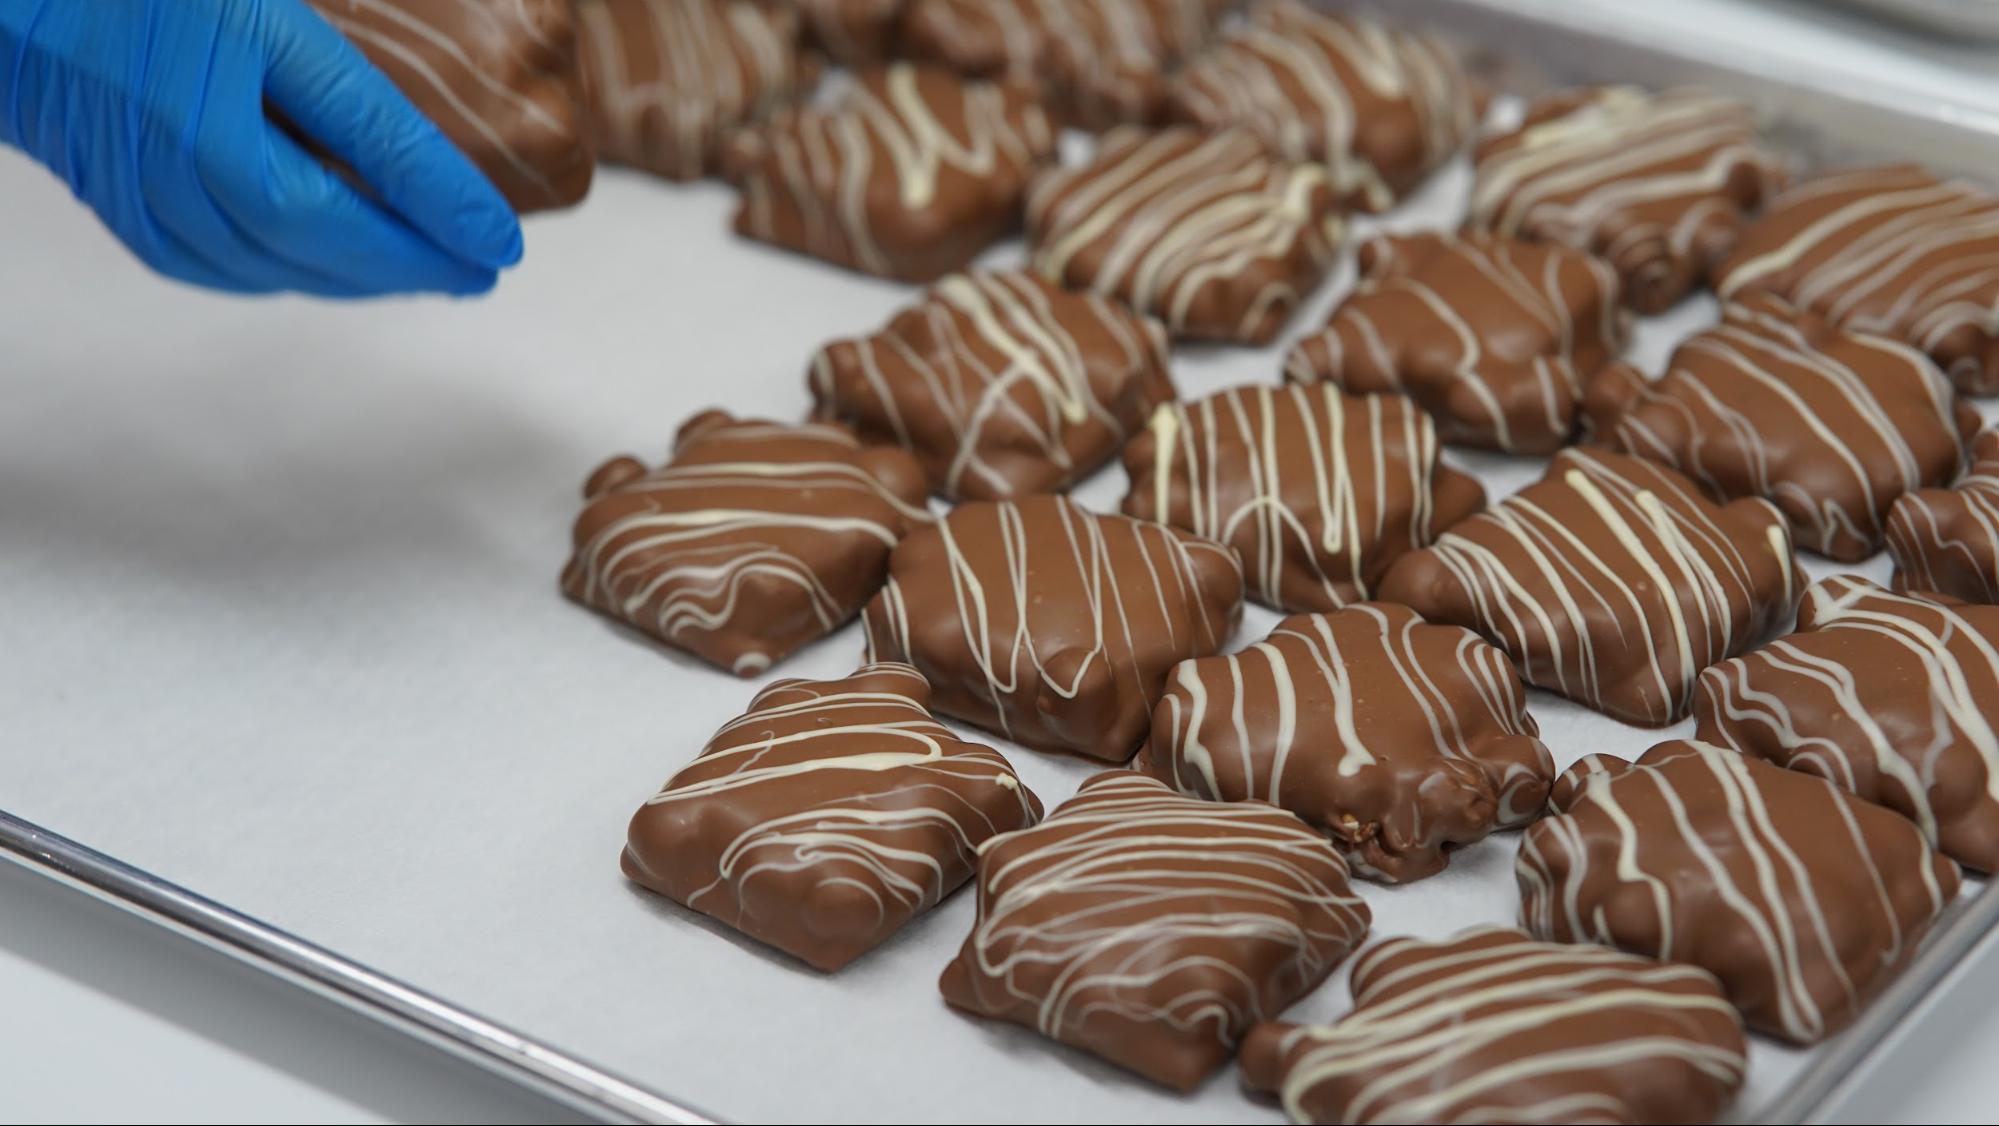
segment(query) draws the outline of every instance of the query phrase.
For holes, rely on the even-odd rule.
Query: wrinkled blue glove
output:
[[[518,219],[497,190],[377,69],[301,0],[0,0],[0,140],[20,147],[59,175],[129,248],[156,271],[184,281],[233,292],[293,291],[347,297],[418,291],[484,293],[522,253]],[[351,186],[267,117],[265,103],[354,172],[367,190]]]

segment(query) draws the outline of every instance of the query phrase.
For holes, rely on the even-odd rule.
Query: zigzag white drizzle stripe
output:
[[[1627,298],[1646,312],[1665,308],[1726,249],[1741,218],[1733,187],[1749,176],[1756,199],[1774,188],[1782,171],[1761,144],[1753,111],[1743,103],[1695,88],[1652,93],[1628,85],[1555,96],[1574,101],[1574,107],[1482,144],[1476,158],[1476,179],[1467,224],[1474,228],[1556,242],[1605,255],[1624,279]]]
[[[635,825],[632,850],[640,871],[676,899],[783,947],[809,947],[814,938],[838,934],[864,949],[937,902],[971,875],[978,846],[995,835],[1034,824],[1042,811],[1002,756],[990,748],[960,741],[930,717],[922,702],[929,694],[922,676],[905,664],[866,664],[850,677],[833,681],[779,680],[758,693],[745,714],[721,728],[698,757],[676,773],[638,815],[667,827],[659,837]],[[703,831],[714,824],[739,824],[734,836],[711,837]],[[813,919],[813,912],[831,910],[839,919]],[[650,846],[672,843],[664,854]]]
[[[1026,1024],[1053,1038],[1097,1052],[1177,1086],[1188,1086],[1224,1059],[1250,1022],[1274,1014],[1317,984],[1365,933],[1370,912],[1347,886],[1345,866],[1324,839],[1288,813],[1255,803],[1213,803],[1178,795],[1154,779],[1126,770],[1096,775],[1038,827],[996,838],[981,848],[977,921],[945,980],[946,997],[962,1007]]]
[[[1749,232],[1719,275],[1717,289],[1725,296],[1766,289],[1853,330],[1893,336],[1933,356],[1963,391],[1980,394],[1999,390],[1999,197],[1965,182],[1943,180],[1915,166],[1891,166],[1841,171],[1815,176],[1780,196]]]
[[[1476,124],[1471,85],[1450,50],[1426,36],[1350,15],[1330,15],[1291,0],[1260,0],[1245,25],[1229,33],[1219,46],[1192,60],[1176,79],[1173,97],[1176,119],[1212,128],[1235,125],[1250,130],[1290,160],[1320,162],[1329,169],[1341,196],[1370,211],[1383,211],[1462,145]],[[1385,122],[1402,122],[1402,130],[1387,130]]]
[[[1367,602],[1333,613],[1287,617],[1267,638],[1240,652],[1180,663],[1154,716],[1146,769],[1191,795],[1226,801],[1262,800],[1290,810],[1329,835],[1358,872],[1393,881],[1416,879],[1444,869],[1449,847],[1477,842],[1495,828],[1517,826],[1540,816],[1555,769],[1527,709],[1519,679],[1501,652],[1462,628],[1426,624],[1406,607]]]
[[[1817,583],[1805,593],[1798,632],[1754,653],[1713,666],[1702,675],[1698,737],[1826,778],[1843,788],[1909,816],[1947,855],[1985,871],[1999,867],[1999,637],[1999,610],[1953,606],[1891,593],[1855,576],[1836,576]]]
[[[1323,167],[1272,160],[1252,134],[1235,130],[1207,135],[1183,128],[1149,132],[1127,127],[1106,135],[1090,164],[1048,172],[1035,182],[1027,201],[1033,268],[1053,280],[1115,298],[1161,319],[1175,336],[1260,342],[1272,336],[1329,269],[1343,227]]]
[[[1661,959],[1690,961],[1714,973],[1752,1025],[1799,1043],[1812,1043],[1844,1026],[1881,981],[1899,966],[1958,887],[1957,867],[1933,853],[1913,822],[1851,798],[1824,780],[1788,772],[1712,744],[1679,740],[1657,745],[1635,764],[1585,759],[1559,782],[1557,803],[1567,811],[1528,827],[1516,865],[1525,927],[1538,937],[1558,941],[1597,941]]]
[[[596,141],[602,158],[641,167],[674,179],[694,179],[715,171],[722,133],[753,120],[794,96],[806,82],[796,44],[796,19],[785,10],[736,0],[579,0],[577,11],[593,102]]]
[[[1293,386],[1242,385],[1191,403],[1176,401],[1157,406],[1147,426],[1151,441],[1127,449],[1125,462],[1132,484],[1122,509],[1129,515],[1164,521],[1235,548],[1244,562],[1252,598],[1281,609],[1324,610],[1369,598],[1373,581],[1396,554],[1429,543],[1440,528],[1467,514],[1465,506],[1477,503],[1476,489],[1454,489],[1450,510],[1439,513],[1435,506],[1438,480],[1453,471],[1439,465],[1436,431],[1428,416],[1398,396],[1349,397],[1331,385]]]
[[[828,344],[815,358],[809,380],[819,413],[853,423],[863,436],[910,448],[925,464],[933,487],[946,496],[986,499],[1064,488],[1103,463],[1141,422],[1151,405],[1171,398],[1164,333],[1157,324],[1095,295],[1069,293],[1026,273],[981,271],[947,277],[876,335]]]
[[[1961,461],[1955,392],[1945,376],[1918,351],[1885,338],[1843,332],[1761,294],[1725,309],[1723,322],[1680,345],[1665,376],[1653,383],[1633,377],[1633,401],[1618,414],[1606,437],[1612,446],[1675,467],[1721,496],[1762,496],[1774,502],[1805,546],[1836,559],[1858,560],[1879,551],[1891,503],[1903,493],[1949,480]]]
[[[1891,510],[1887,532],[1888,547],[1896,566],[1894,583],[1901,589],[1939,592],[1969,601],[1988,604],[1999,603],[1999,426],[1982,431],[1974,441],[1972,470],[1949,489],[1923,489],[1902,496]]]
[[[1711,975],[1694,967],[1662,963],[1598,947],[1538,942],[1508,928],[1483,928],[1438,943],[1399,937],[1375,944],[1355,962],[1352,973],[1355,1010],[1335,1024],[1320,1026],[1260,1025],[1244,1050],[1244,1068],[1255,1080],[1275,1079],[1285,1108],[1294,1122],[1424,1123],[1705,1121],[1741,1084],[1747,1060],[1740,1020]]]
[[[1434,545],[1400,559],[1384,582],[1381,598],[1410,605],[1427,617],[1472,627],[1508,651],[1528,681],[1630,722],[1663,725],[1686,714],[1700,670],[1757,642],[1786,617],[1797,596],[1795,563],[1787,527],[1766,501],[1741,501],[1723,508],[1708,501],[1674,471],[1616,454],[1570,448],[1557,457],[1542,480],[1449,530]]]

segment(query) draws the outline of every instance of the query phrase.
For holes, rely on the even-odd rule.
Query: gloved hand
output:
[[[147,265],[173,278],[232,292],[294,291],[342,297],[431,290],[460,294],[484,293],[522,253],[518,219],[496,189],[384,76],[301,0],[0,0],[0,136],[53,169]],[[265,104],[351,169],[368,190],[356,190],[274,123]]]

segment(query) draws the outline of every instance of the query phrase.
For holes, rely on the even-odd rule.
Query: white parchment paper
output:
[[[1227,1072],[1184,1099],[1025,1032],[947,1011],[934,982],[970,926],[972,896],[961,893],[837,977],[821,976],[622,881],[616,863],[627,818],[757,687],[618,632],[555,591],[582,479],[605,456],[626,449],[656,461],[684,416],[714,403],[748,416],[801,417],[807,359],[826,338],[870,330],[915,293],[733,239],[729,191],[715,184],[680,187],[608,170],[582,209],[529,221],[527,260],[489,300],[342,304],[220,298],[156,281],[123,254],[51,177],[0,150],[0,201],[10,233],[0,248],[0,805],[717,1115],[757,1121],[1273,1121],[1277,1111],[1245,1101]],[[1458,853],[1446,874],[1401,889],[1364,885],[1379,935],[1432,934],[1514,918],[1513,833]],[[1673,733],[1635,730],[1537,691],[1531,705],[1560,764],[1595,750],[1630,755]],[[1174,373],[1185,396],[1278,376],[1283,344],[1263,350],[1180,349]],[[999,744],[1051,809],[1098,767]],[[852,625],[774,669],[772,676],[837,677],[857,663],[862,640]],[[1457,167],[1380,225],[1408,228],[1451,222],[1469,177]],[[1698,301],[1643,326],[1633,356],[1655,371],[1673,342],[1713,317]],[[1806,1056],[1759,1041],[1743,1114],[1782,1086]],[[1500,497],[1539,475],[1539,461],[1453,455]],[[1091,506],[1114,507],[1125,482],[1113,465],[1077,490]],[[1337,977],[1291,1015],[1330,1018],[1348,1005]],[[1291,330],[1316,328],[1351,274],[1350,261]],[[1260,638],[1277,616],[1251,606],[1236,644]],[[986,261],[1017,263],[1021,248],[1007,244]]]

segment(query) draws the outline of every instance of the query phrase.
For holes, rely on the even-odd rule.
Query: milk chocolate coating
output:
[[[1540,817],[1556,770],[1525,705],[1523,687],[1504,654],[1461,627],[1426,624],[1405,606],[1362,602],[1334,613],[1287,617],[1266,639],[1238,653],[1184,661],[1172,671],[1139,767],[1193,796],[1225,801],[1263,800],[1289,810],[1329,836],[1357,873],[1388,882],[1411,881],[1443,871],[1451,850]]]
[[[1345,865],[1324,838],[1289,813],[1258,803],[1220,804],[1181,796],[1153,778],[1121,769],[1094,776],[1040,825],[993,841],[979,856],[977,918],[973,931],[939,983],[947,1003],[975,1014],[1011,1021],[1179,1090],[1190,1090],[1229,1059],[1244,1029],[1279,1012],[1314,989],[1365,935],[1369,908],[1349,889]]]
[[[1392,567],[1377,597],[1411,606],[1427,619],[1470,627],[1508,652],[1526,680],[1626,722],[1657,727],[1682,719],[1691,707],[1696,677],[1705,667],[1757,645],[1787,620],[1798,596],[1798,572],[1788,529],[1772,505],[1755,498],[1718,506],[1672,469],[1612,453],[1570,448],[1557,456],[1541,481],[1455,526],[1430,547],[1406,555]]]
[[[1714,974],[1751,1027],[1805,1045],[1844,1028],[1905,962],[1960,884],[1957,866],[1931,849],[1914,823],[1887,809],[1864,802],[1817,777],[1780,768],[1712,744],[1677,739],[1656,745],[1634,762],[1590,754],[1557,781],[1555,803],[1561,813],[1527,828],[1516,867],[1526,929],[1538,937],[1565,942],[1596,941],[1635,953],[1699,966]]]
[[[792,10],[735,0],[577,0],[585,76],[591,91],[592,123],[599,155],[604,160],[641,168],[673,180],[693,180],[719,171],[723,137],[808,91],[817,75],[817,62],[797,45],[798,17]]]
[[[1355,1009],[1332,1025],[1260,1024],[1245,1037],[1239,1062],[1248,1087],[1278,1094],[1292,1121],[1300,1123],[1712,1123],[1743,1082],[1747,1048],[1741,1021],[1712,975],[1696,967],[1656,961],[1594,946],[1539,942],[1512,928],[1471,929],[1443,942],[1401,937],[1376,943],[1355,960],[1350,977]]]
[[[828,344],[814,359],[809,380],[818,416],[850,422],[866,441],[905,446],[922,462],[934,491],[951,498],[994,499],[1065,489],[1103,464],[1175,390],[1168,375],[1166,335],[1158,324],[1099,296],[1071,293],[1026,272],[975,272],[947,277],[872,336]]]
[[[1484,139],[1474,153],[1476,179],[1468,226],[1588,250],[1609,259],[1622,278],[1624,300],[1641,313],[1663,312],[1704,280],[1733,246],[1748,217],[1783,181],[1783,165],[1761,141],[1754,112],[1745,104],[1701,90],[1680,89],[1651,93],[1627,85],[1571,90],[1536,101],[1519,128]]]
[[[1894,583],[1897,589],[1935,592],[1975,603],[1999,603],[1999,426],[1980,432],[1973,441],[1971,471],[1951,488],[1916,490],[1901,497],[1890,511],[1887,532],[1889,550],[1895,564]]]
[[[902,46],[912,57],[933,61],[972,77],[1005,77],[1040,83],[1056,111],[1067,121],[1092,128],[1154,121],[1163,109],[1169,70],[1212,40],[1219,16],[1234,0],[911,0],[902,24]]]
[[[763,0],[767,5],[794,9],[803,18],[803,30],[809,43],[835,61],[850,67],[857,67],[884,61],[891,53],[907,0]]]
[[[1999,869],[1999,802],[1992,790],[1999,773],[1999,608],[1894,594],[1856,576],[1836,576],[1812,585],[1803,599],[1796,633],[1753,653],[1711,667],[1701,675],[1696,737],[1830,780],[1851,793],[1909,817],[1944,854],[1984,873]]]
[[[830,632],[852,616],[884,583],[890,551],[909,530],[930,523],[921,468],[901,449],[863,447],[845,427],[735,420],[720,411],[699,414],[681,428],[670,461],[651,472],[628,455],[612,459],[594,473],[585,489],[587,504],[573,527],[574,553],[561,578],[564,594],[597,611],[741,676],[756,675],[803,644]]]
[[[1336,192],[1323,167],[1269,157],[1255,136],[1237,129],[1208,134],[1182,127],[1157,132],[1123,127],[1104,136],[1093,159],[1083,165],[1049,171],[1035,182],[1026,207],[1033,269],[1067,286],[1116,298],[1163,321],[1176,338],[1268,343],[1330,271],[1343,229]]]
[[[877,945],[961,885],[975,870],[979,845],[995,836],[1035,824],[1043,809],[998,751],[959,740],[929,716],[926,681],[906,664],[867,664],[849,677],[830,681],[780,680],[759,691],[744,715],[730,722],[633,817],[621,865],[629,879],[826,971],[835,971]]]
[[[1653,383],[1628,364],[1608,367],[1588,388],[1586,414],[1592,431],[1609,447],[1675,467],[1722,498],[1762,496],[1783,512],[1800,546],[1837,560],[1860,561],[1881,550],[1890,506],[1905,492],[1950,481],[1959,472],[1964,442],[1979,426],[1977,411],[1959,403],[1947,378],[1921,353],[1886,338],[1849,333],[1764,293],[1725,307],[1722,323],[1680,344],[1664,377]]]
[[[469,3],[464,0],[309,0],[313,7],[371,60],[491,181],[519,212],[573,205],[588,193],[594,168],[584,86],[578,62],[576,16],[572,0],[518,0],[510,4]]]
[[[837,107],[781,109],[764,126],[735,134],[726,155],[727,173],[742,191],[735,226],[737,233],[869,274],[924,283],[964,268],[974,256],[1017,225],[1030,177],[1054,156],[1054,130],[1028,88],[962,80],[942,69],[898,63],[861,74]]]
[[[1319,333],[1300,340],[1286,357],[1285,377],[1298,383],[1332,382],[1352,391],[1405,393],[1434,416],[1445,442],[1518,453],[1551,453],[1570,442],[1587,381],[1622,349],[1629,318],[1620,308],[1617,276],[1603,261],[1582,252],[1493,235],[1427,233],[1370,238],[1359,251],[1360,281]]]
[[[1483,507],[1485,495],[1475,479],[1441,463],[1435,429],[1429,417],[1401,396],[1349,396],[1332,387],[1245,385],[1191,403],[1169,402],[1154,410],[1147,428],[1126,446],[1123,461],[1131,483],[1121,508],[1129,516],[1157,520],[1230,545],[1244,562],[1250,597],[1275,608],[1294,611],[1328,610],[1367,599],[1395,558],[1433,541],[1439,532]]]
[[[1258,0],[1244,24],[1229,31],[1220,45],[1193,60],[1177,75],[1168,97],[1168,119],[1209,129],[1235,125],[1251,131],[1287,159],[1325,164],[1346,204],[1374,212],[1385,211],[1464,145],[1481,113],[1480,100],[1451,50],[1429,36],[1352,15],[1324,13],[1294,0]]]
[[[1944,180],[1912,164],[1831,172],[1808,178],[1777,198],[1766,213],[1748,228],[1717,274],[1717,289],[1725,296],[1767,289],[1850,329],[1895,337],[1929,354],[1962,391],[1973,394],[1999,393],[1999,206],[1999,195],[1961,181]]]
[[[908,660],[934,685],[936,709],[1036,748],[1069,751],[1117,763],[1129,758],[1141,742],[1169,671],[1181,660],[1216,653],[1227,641],[1240,619],[1242,576],[1234,554],[1225,546],[1156,523],[1090,512],[1064,497],[1038,494],[1012,502],[970,502],[903,541],[891,558],[889,583],[864,611],[871,659]]]

